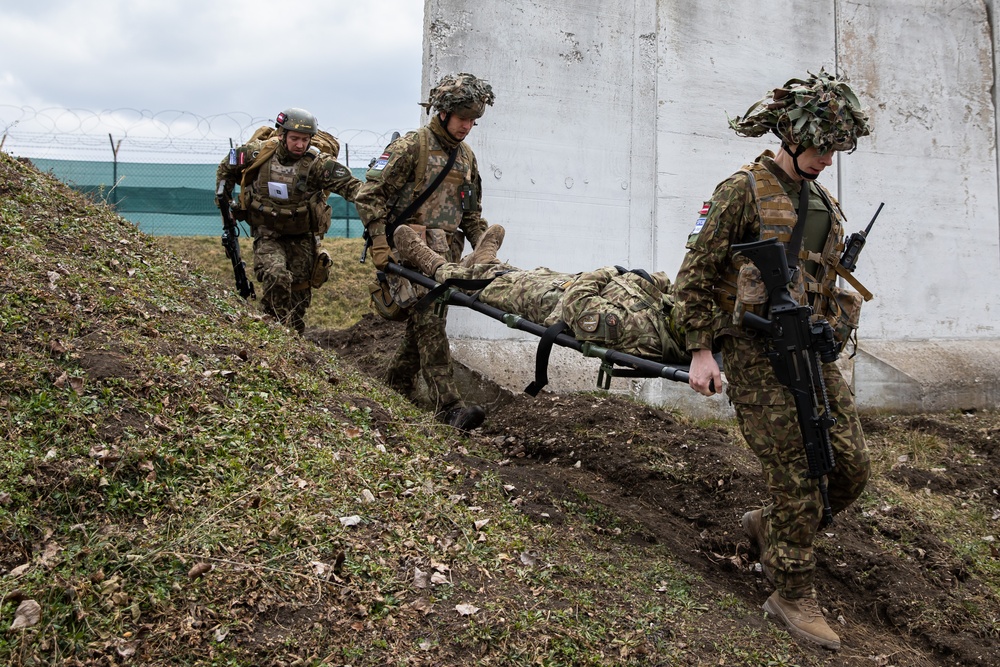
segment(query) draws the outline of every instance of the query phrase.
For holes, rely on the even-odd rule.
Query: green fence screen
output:
[[[148,234],[175,236],[216,235],[221,233],[221,217],[215,205],[215,175],[217,164],[193,164],[110,162],[31,158],[37,169],[49,172],[72,187],[110,204],[124,217]],[[331,195],[332,221],[328,236],[355,238],[361,236],[363,227],[353,204],[336,195]],[[351,168],[354,175],[363,180],[366,168]]]

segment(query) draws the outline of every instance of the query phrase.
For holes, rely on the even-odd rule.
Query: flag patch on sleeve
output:
[[[712,204],[710,201],[705,201],[699,212],[699,216],[691,233],[691,235],[698,234],[702,229],[711,210]]]
[[[372,169],[378,171],[383,170],[387,164],[389,160],[390,156],[390,152],[384,152],[374,163],[371,168]]]

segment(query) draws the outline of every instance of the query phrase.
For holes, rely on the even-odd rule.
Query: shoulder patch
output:
[[[391,157],[391,153],[386,150],[380,157],[376,159],[372,166],[370,167],[372,170],[379,171],[383,170]]]
[[[691,230],[690,235],[697,235],[702,229],[712,208],[713,204],[711,201],[705,201],[699,212],[699,216],[692,231]]]
[[[577,324],[581,330],[587,333],[593,333],[597,330],[600,323],[600,315],[595,313],[589,313],[581,316],[578,320]]]

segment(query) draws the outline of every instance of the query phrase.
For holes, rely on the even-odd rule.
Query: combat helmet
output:
[[[421,104],[429,115],[432,109],[449,114],[455,113],[465,118],[480,118],[484,113],[487,105],[493,106],[495,98],[492,88],[488,83],[472,74],[464,73],[446,75],[430,91],[428,101]]]
[[[309,112],[300,108],[289,108],[277,114],[275,127],[287,131],[293,131],[315,136],[317,132],[318,126],[316,118]]]
[[[788,145],[799,145],[798,154],[813,145],[821,153],[856,150],[858,138],[870,134],[869,119],[857,96],[845,80],[837,79],[822,68],[817,76],[810,72],[807,79],[791,79],[781,87],[772,90],[763,98],[752,105],[742,117],[729,119],[729,127],[741,136],[757,137],[771,131],[781,139],[786,150]]]

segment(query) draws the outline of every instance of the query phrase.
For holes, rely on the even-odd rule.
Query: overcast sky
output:
[[[212,119],[209,130],[231,135],[226,115],[235,114],[238,119],[272,119],[283,107],[303,107],[317,115],[320,126],[348,140],[413,128],[422,122],[420,106],[423,17],[424,0],[299,0],[283,3],[254,0],[32,0],[28,2],[6,2],[0,12],[0,131],[9,132],[7,150],[17,144],[18,133],[34,132],[54,122],[71,126],[80,118],[82,130],[106,137],[109,131],[137,136],[158,123],[192,125],[200,118]],[[196,138],[205,128],[189,128],[174,135]],[[62,115],[52,109],[73,110]],[[110,115],[113,128],[104,127]]]

